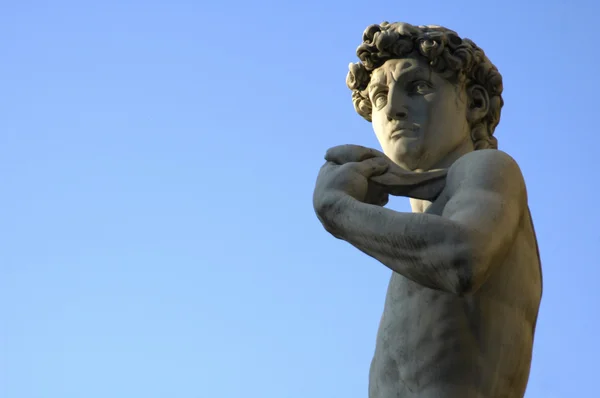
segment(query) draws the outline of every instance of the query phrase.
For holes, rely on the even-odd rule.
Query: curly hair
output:
[[[387,60],[404,57],[415,54],[425,58],[433,70],[450,81],[464,83],[466,88],[479,84],[487,91],[489,98],[489,109],[485,117],[471,125],[471,136],[476,149],[497,148],[497,139],[492,135],[500,120],[501,109],[504,103],[501,95],[503,90],[502,76],[480,48],[469,39],[462,39],[453,31],[440,26],[415,26],[402,22],[392,23],[384,22],[370,26],[363,32],[363,43],[358,47],[356,52],[360,62],[350,64],[346,81],[347,85],[352,91],[352,99],[356,112],[370,122],[371,120],[372,106],[367,90],[373,71],[384,64]]]

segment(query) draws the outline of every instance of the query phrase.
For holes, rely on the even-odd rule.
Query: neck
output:
[[[474,151],[474,145],[469,135],[467,139],[463,141],[453,150],[432,166],[429,170],[445,169],[449,169],[456,160],[468,153]],[[424,213],[432,203],[431,201],[410,198],[410,202],[413,213]],[[417,170],[421,172],[424,170]]]
[[[447,169],[451,167],[454,162],[464,155],[475,150],[474,145],[469,135],[467,135],[465,140],[464,140],[459,144],[451,151],[432,166],[429,170],[442,169]]]
[[[432,203],[432,202],[424,200],[409,198],[411,207],[413,213],[424,213],[427,209]]]

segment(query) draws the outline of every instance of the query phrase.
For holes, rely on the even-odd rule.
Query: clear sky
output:
[[[501,148],[517,159],[525,175],[543,262],[544,290],[527,398],[598,397],[600,220],[596,206],[599,135],[597,98],[600,87],[597,24],[600,13],[593,1],[322,1],[114,1],[3,1],[0,14],[0,180],[0,398],[285,398],[324,397],[367,398],[368,371],[390,271],[348,244],[327,235],[314,215],[311,200],[315,179],[327,147],[348,143],[379,147],[367,123],[354,112],[344,77],[366,26],[386,20],[445,25],[479,44],[503,74],[505,107],[496,133]],[[407,198],[393,200],[395,210],[409,211]]]

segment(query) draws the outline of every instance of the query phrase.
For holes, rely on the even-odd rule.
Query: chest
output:
[[[402,324],[406,327],[410,325],[422,325],[452,323],[457,317],[461,319],[474,315],[476,301],[475,296],[463,297],[422,286],[397,273],[392,273],[386,296],[383,318],[383,322],[390,326],[395,323]]]

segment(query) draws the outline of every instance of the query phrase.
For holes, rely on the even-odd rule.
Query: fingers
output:
[[[374,176],[378,176],[383,174],[388,170],[389,164],[386,160],[379,157],[375,157],[363,161],[357,162],[351,162],[347,163],[340,167],[350,168],[353,171],[367,178]]]
[[[388,193],[381,185],[371,181],[371,177],[381,175],[387,171],[389,164],[385,159],[378,157],[365,160],[361,162],[351,162],[340,165],[328,161],[322,167],[317,178],[313,199],[315,209],[321,209],[320,203],[327,203],[327,198],[332,197],[331,193],[342,193],[363,202],[381,206],[387,204],[389,198]]]
[[[340,167],[340,165],[330,161],[326,161],[321,168],[319,174],[326,172],[328,172]]]
[[[440,180],[445,180],[447,174],[447,170],[437,170],[418,173],[404,170],[391,163],[386,174],[378,177],[373,180],[377,183],[391,187],[398,186],[417,186]]]
[[[369,182],[369,188],[366,195],[365,199],[365,203],[367,203],[378,206],[384,206],[388,203],[389,199],[389,194],[380,188],[373,184]]]
[[[341,145],[329,149],[325,156],[326,160],[340,165],[351,162],[359,162],[376,157],[386,157],[383,153],[374,149],[356,145]]]
[[[370,179],[370,182],[380,187],[388,193],[395,196],[404,196],[417,199],[430,200],[437,198],[444,188],[446,184],[446,170],[438,170],[421,173],[416,173],[403,171],[399,173],[391,166],[386,173],[382,175],[374,176]]]

